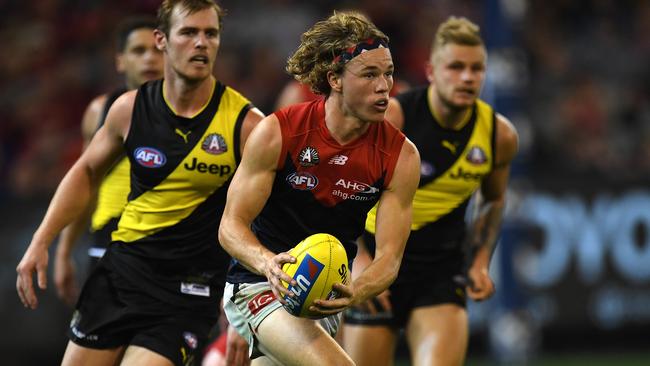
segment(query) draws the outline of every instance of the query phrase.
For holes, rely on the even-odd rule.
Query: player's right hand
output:
[[[284,263],[295,263],[296,258],[286,252],[282,252],[267,260],[266,265],[264,270],[264,274],[267,278],[274,296],[284,305],[286,305],[286,301],[283,296],[287,295],[292,297],[296,295],[287,289],[283,284],[282,281],[289,283],[295,286],[296,284],[295,280],[285,272],[282,269]]]
[[[54,259],[54,281],[58,297],[66,304],[70,306],[74,305],[78,296],[79,288],[76,279],[76,267],[74,262],[70,256],[61,255],[57,254]]]
[[[22,258],[16,269],[17,275],[16,288],[20,299],[24,306],[32,309],[36,309],[38,305],[38,301],[33,284],[33,273],[36,271],[38,286],[41,290],[45,290],[47,286],[48,253],[46,245],[39,245],[32,242]]]

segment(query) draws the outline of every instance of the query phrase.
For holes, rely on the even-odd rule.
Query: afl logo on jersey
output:
[[[318,184],[318,179],[313,175],[306,172],[295,172],[286,177],[286,181],[290,184],[293,189],[302,190],[311,190],[315,188]]]
[[[320,161],[318,151],[314,148],[310,146],[306,146],[299,154],[298,159],[301,166],[309,167],[317,165]]]
[[[227,145],[224,137],[219,134],[214,133],[208,135],[203,142],[201,147],[205,151],[210,154],[214,155],[218,155],[223,153],[227,151]]]
[[[163,153],[156,149],[149,147],[138,147],[134,153],[134,157],[138,164],[144,167],[149,168],[159,168],[165,165],[167,158]]]
[[[487,161],[487,157],[485,153],[481,148],[477,146],[472,146],[466,156],[466,160],[475,165],[478,165],[483,164]]]

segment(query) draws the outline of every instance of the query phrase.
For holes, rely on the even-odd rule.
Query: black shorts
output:
[[[466,308],[466,294],[465,290],[466,268],[465,254],[458,245],[458,250],[449,250],[440,253],[424,267],[417,269],[405,267],[410,265],[402,261],[402,267],[396,280],[389,288],[392,311],[385,311],[374,298],[373,301],[378,311],[375,315],[355,308],[348,309],[345,313],[345,322],[349,324],[368,325],[386,325],[398,329],[405,327],[414,308],[445,304],[455,304],[461,307]]]
[[[69,339],[80,346],[96,349],[105,349],[131,345],[143,347],[166,357],[176,365],[188,365],[200,357],[202,350],[206,346],[209,332],[217,321],[219,312],[219,303],[215,304],[214,311],[195,311],[184,305],[181,296],[178,304],[164,303],[132,284],[109,267],[105,256],[91,273],[82,290],[68,332]]]

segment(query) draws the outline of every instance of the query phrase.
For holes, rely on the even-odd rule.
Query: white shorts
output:
[[[282,304],[276,299],[272,292],[268,282],[248,283],[233,284],[226,282],[223,298],[224,298],[224,312],[230,324],[237,330],[240,335],[246,339],[249,345],[249,355],[252,359],[264,355],[264,352],[259,349],[259,343],[256,337],[256,333],[259,326],[266,317],[276,310],[281,309],[284,311]],[[341,321],[342,313],[336,314],[316,321],[333,337],[336,335]]]

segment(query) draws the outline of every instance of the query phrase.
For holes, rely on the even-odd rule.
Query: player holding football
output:
[[[249,340],[253,359],[260,355],[267,356],[252,360],[255,365],[269,362],[294,365],[353,365],[352,361],[331,336],[338,328],[341,311],[372,297],[386,289],[396,276],[410,227],[412,199],[419,180],[419,154],[413,144],[384,119],[393,80],[393,64],[387,37],[364,16],[353,12],[337,12],[326,20],[318,22],[302,36],[302,43],[288,62],[287,71],[300,81],[309,84],[314,91],[326,97],[282,109],[262,120],[251,134],[229,191],[219,234],[221,244],[235,258],[227,277],[224,309],[232,325]],[[286,252],[309,235],[320,232],[332,234],[342,242],[350,260],[356,255],[356,240],[363,232],[367,213],[377,202],[377,247],[375,259],[349,286],[335,285],[342,297],[332,300],[317,300],[311,309],[326,317],[319,321],[292,316],[282,308],[283,296],[291,296],[280,280],[291,282],[291,277],[281,270],[282,264],[296,261]]]
[[[488,273],[488,267],[498,233],[505,201],[510,164],[517,151],[518,137],[511,123],[478,98],[485,77],[486,51],[477,26],[465,18],[452,18],[441,24],[436,34],[427,74],[430,82],[429,86],[417,88],[391,99],[386,116],[414,142],[422,154],[420,185],[414,198],[412,231],[407,243],[399,275],[389,289],[365,308],[350,309],[346,314],[344,343],[346,350],[358,365],[391,365],[399,329],[404,327],[413,365],[463,365],[468,339],[468,319],[465,307],[467,296],[480,302],[494,294],[494,285]],[[466,233],[465,212],[472,194],[479,190],[483,199],[472,231]],[[364,238],[370,249],[379,237],[373,209],[368,217]],[[475,253],[466,274],[463,244],[468,237]],[[364,268],[361,262],[355,261],[355,271]],[[457,280],[466,277],[470,279],[468,285]],[[365,258],[361,252],[357,259]]]

